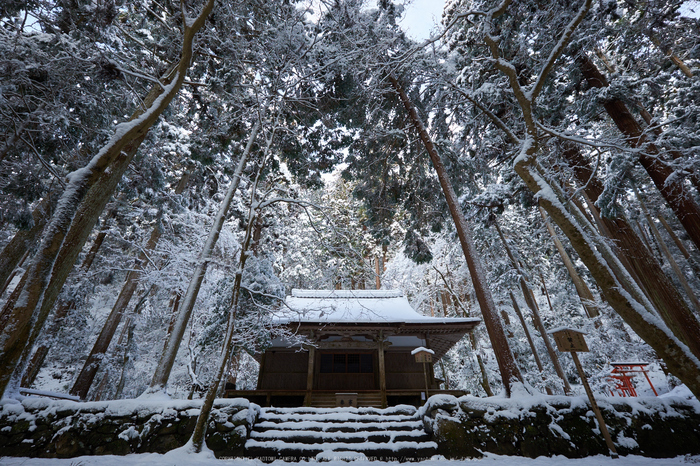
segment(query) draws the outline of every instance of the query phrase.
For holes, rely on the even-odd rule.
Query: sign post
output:
[[[553,335],[559,351],[571,353],[574,362],[583,384],[591,405],[599,424],[600,430],[604,437],[607,445],[610,451],[610,456],[614,459],[619,457],[604,420],[601,412],[596,402],[584,371],[576,352],[588,352],[589,350],[584,337],[585,333],[575,329],[565,328],[558,328],[547,332]]]
[[[426,391],[426,402],[429,397],[429,387],[427,373],[427,368],[426,363],[431,363],[435,351],[422,347],[417,347],[410,353],[415,356],[415,361],[418,363],[422,363],[423,367],[424,376]]]

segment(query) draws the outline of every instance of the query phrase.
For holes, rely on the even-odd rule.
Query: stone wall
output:
[[[182,446],[189,440],[202,404],[202,400],[124,400],[84,403],[33,397],[27,397],[20,401],[7,399],[0,401],[0,451],[6,456],[49,457],[72,457],[84,455],[123,455],[131,453],[155,452],[163,453]],[[215,403],[206,437],[207,446],[219,457],[241,456],[246,439],[259,412],[259,407],[243,399],[222,399]]]
[[[439,395],[430,398],[424,409],[424,425],[438,444],[438,452],[448,458],[481,457],[483,452],[531,457],[563,455],[572,459],[600,454],[607,455],[608,450],[586,397],[538,396],[509,399],[465,397],[457,398],[447,395]],[[674,457],[679,455],[700,453],[700,403],[696,400],[679,397],[657,398],[601,398],[596,399],[619,454],[633,454],[651,457]]]

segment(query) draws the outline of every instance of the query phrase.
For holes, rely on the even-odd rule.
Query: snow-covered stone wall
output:
[[[7,399],[0,401],[0,451],[7,456],[52,457],[71,457],[83,455],[122,455],[131,453],[152,452],[163,453],[183,445],[188,441],[193,430],[202,404],[201,400],[174,400],[158,401],[150,399],[83,403],[32,397],[27,397],[20,401]],[[240,456],[251,428],[259,412],[259,408],[244,399],[223,399],[217,401],[212,412],[206,438],[207,446],[218,456]]]
[[[542,396],[522,396],[515,398],[479,398],[468,396],[457,398],[447,395],[439,395],[430,398],[424,409],[424,428],[433,434],[433,439],[438,445],[438,452],[448,458],[481,457],[483,452],[531,457],[561,455],[573,458],[609,453],[586,397]],[[700,402],[683,397],[647,398],[617,398],[601,397],[596,399],[619,454],[633,454],[654,457],[674,457],[679,455],[700,453]]]

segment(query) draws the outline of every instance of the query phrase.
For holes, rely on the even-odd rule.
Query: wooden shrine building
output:
[[[420,405],[426,397],[426,383],[429,396],[439,393],[462,395],[461,391],[439,390],[440,381],[434,377],[433,365],[456,343],[481,321],[476,318],[439,318],[420,315],[411,306],[400,290],[293,290],[278,321],[296,333],[307,337],[308,344],[292,346],[282,339],[274,340],[271,347],[262,354],[254,355],[260,364],[257,390],[228,390],[226,396],[240,396],[264,406],[370,406],[383,407],[400,404]],[[418,363],[412,351],[421,347],[431,350],[433,361],[426,364]]]

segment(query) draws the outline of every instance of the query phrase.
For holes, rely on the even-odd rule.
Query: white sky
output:
[[[700,1],[696,0],[688,0],[680,7],[681,14],[693,18],[698,18],[700,15]]]
[[[399,23],[408,36],[415,40],[423,40],[430,37],[430,33],[440,21],[445,0],[414,0],[411,4],[407,5],[404,17],[400,23]]]

